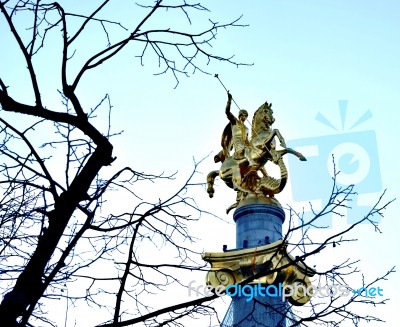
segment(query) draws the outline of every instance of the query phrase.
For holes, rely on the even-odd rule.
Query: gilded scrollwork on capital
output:
[[[211,268],[206,277],[206,284],[216,288],[221,285],[225,287],[235,284],[239,284],[248,282],[248,284],[279,285],[283,287],[287,285],[292,285],[295,292],[287,297],[289,302],[294,305],[303,305],[310,300],[309,292],[303,292],[304,288],[312,291],[311,283],[309,278],[315,274],[315,270],[307,266],[301,261],[293,257],[287,253],[287,243],[280,240],[271,244],[259,247],[227,251],[225,252],[207,252],[203,254],[203,259],[211,264]],[[302,287],[296,287],[302,285]]]

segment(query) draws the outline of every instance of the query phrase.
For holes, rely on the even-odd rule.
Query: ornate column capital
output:
[[[228,285],[239,284],[244,282],[252,277],[257,276],[247,284],[255,284],[276,285],[281,284],[282,287],[286,285],[292,285],[295,292],[287,300],[292,304],[298,306],[303,305],[310,300],[310,296],[304,292],[304,288],[312,291],[310,279],[315,273],[315,270],[307,266],[306,264],[287,253],[287,242],[280,240],[264,246],[235,250],[229,250],[225,252],[207,252],[203,254],[202,258],[211,264],[211,268],[206,277],[206,284],[216,287],[221,285],[227,287]]]

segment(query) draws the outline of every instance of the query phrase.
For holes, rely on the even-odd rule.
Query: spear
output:
[[[220,75],[216,74],[213,76],[216,77],[219,81],[220,83],[228,93],[229,93],[229,92],[219,77],[219,76]],[[240,111],[240,108],[236,102],[233,98],[232,96],[232,99],[235,104]]]

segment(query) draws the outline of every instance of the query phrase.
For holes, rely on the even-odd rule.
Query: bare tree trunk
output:
[[[54,252],[59,241],[70,219],[80,202],[86,199],[88,190],[95,177],[103,166],[108,165],[112,162],[112,146],[105,137],[99,145],[86,164],[80,174],[76,176],[69,189],[63,193],[55,201],[55,206],[54,210],[48,213],[49,221],[49,227],[39,239],[37,247],[30,260],[23,271],[18,278],[14,288],[4,298],[0,306],[0,316],[5,326],[20,326],[21,324],[17,322],[18,317],[22,317],[21,325],[28,320],[29,314],[43,295],[46,288],[50,281],[47,281],[45,275],[45,268]]]

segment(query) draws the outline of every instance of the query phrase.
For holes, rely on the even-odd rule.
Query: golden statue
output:
[[[257,109],[253,116],[252,125],[252,133],[250,142],[248,138],[248,130],[245,124],[248,115],[246,110],[239,110],[239,116],[237,119],[230,111],[232,96],[228,91],[228,100],[225,111],[227,116],[230,121],[223,131],[221,143],[222,149],[214,158],[214,162],[222,162],[220,169],[210,172],[207,177],[208,186],[207,191],[210,197],[213,197],[214,191],[213,185],[216,177],[219,176],[229,187],[234,189],[237,193],[237,202],[228,208],[227,212],[236,207],[245,199],[252,198],[273,198],[275,194],[281,192],[286,184],[287,178],[287,171],[281,156],[285,154],[290,153],[298,157],[301,161],[307,160],[302,154],[292,149],[286,147],[285,141],[278,129],[272,129],[271,126],[275,120],[273,116],[272,104],[265,103]],[[263,166],[269,161],[279,166],[281,175],[279,179],[269,176]],[[275,137],[277,137],[282,148],[281,150],[276,150],[275,141]],[[258,174],[258,170],[262,173],[262,177]],[[234,150],[233,156],[231,153],[232,149]]]
[[[243,160],[247,160],[250,166],[255,166],[249,152],[248,128],[245,126],[245,122],[248,116],[247,110],[240,110],[237,118],[232,114],[230,110],[232,97],[228,91],[228,101],[226,107],[225,112],[229,121],[228,125],[225,128],[222,137],[221,144],[222,148],[221,152],[214,157],[215,162],[223,161],[227,158],[231,157],[230,152],[233,147],[234,149],[234,153],[233,158],[239,161]]]

